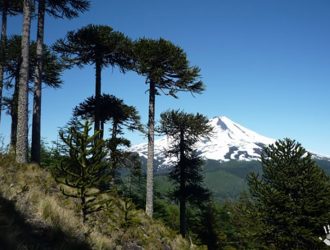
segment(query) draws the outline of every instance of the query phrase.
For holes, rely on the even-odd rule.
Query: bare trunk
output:
[[[147,174],[146,195],[146,214],[150,217],[152,218],[153,214],[153,174],[154,152],[154,130],[155,108],[155,93],[156,95],[155,83],[151,82],[150,81],[149,96],[149,108],[148,129],[148,149],[147,170]]]
[[[18,108],[18,104],[17,106],[18,98],[18,78],[16,78],[15,84],[13,98],[12,96],[12,101],[10,109],[11,120],[11,128],[10,147],[10,151],[15,153],[16,148],[17,132],[17,124],[18,116],[17,118]]]
[[[10,146],[10,152],[15,154],[16,145],[17,135],[17,113],[15,111],[11,111],[13,112],[11,115],[11,129]]]
[[[184,239],[186,236],[186,202],[185,198],[182,198],[181,196],[180,201],[180,233]]]
[[[101,129],[100,135],[100,139],[103,139],[104,137],[104,124],[105,122],[104,121],[100,121],[100,131]]]
[[[116,157],[117,143],[116,145],[117,133],[118,124],[115,119],[113,120],[112,133],[111,137],[110,152],[111,160],[113,169],[115,173],[116,169],[118,161]]]
[[[7,36],[7,15],[8,1],[6,0],[4,0],[3,3],[2,19],[1,36],[1,54],[0,73],[0,124],[1,122],[2,105],[3,87],[3,79],[4,77],[3,66],[5,62],[5,52]]]
[[[101,64],[98,59],[96,62],[95,66],[96,72],[95,77],[96,75],[95,88],[95,103],[96,101],[95,110],[95,115],[94,132],[96,132],[100,130],[100,105],[101,87],[101,71],[102,69]]]
[[[20,70],[19,84],[18,103],[18,120],[17,133],[16,156],[16,161],[19,163],[28,163],[28,86],[29,64],[29,49],[30,37],[31,15],[31,0],[24,0],[23,12],[24,14],[23,22],[22,41],[21,47],[22,55],[22,62]]]
[[[33,110],[32,133],[31,157],[31,161],[40,164],[40,159],[41,137],[41,101],[42,85],[43,55],[44,28],[45,6],[45,0],[39,0],[38,11],[38,23],[37,40],[37,44],[36,53],[37,63],[35,71],[35,76],[34,83],[35,81],[34,89]]]
[[[83,224],[85,224],[87,220],[87,208],[86,199],[84,195],[85,191],[85,189],[83,188],[81,188],[81,192],[80,196],[81,194],[80,201],[81,199],[82,215],[82,220]]]

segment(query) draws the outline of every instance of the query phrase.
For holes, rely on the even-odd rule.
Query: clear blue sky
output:
[[[188,93],[182,93],[178,100],[165,96],[157,97],[156,104],[157,118],[159,113],[170,108],[181,108],[188,112],[201,112],[210,118],[220,115],[224,115],[246,127],[266,136],[276,138],[290,137],[302,143],[308,150],[330,156],[330,0],[186,0],[93,0],[90,11],[71,21],[46,18],[46,43],[51,44],[71,30],[77,29],[88,24],[106,24],[134,39],[144,37],[157,39],[161,37],[170,40],[185,50],[191,63],[200,67],[202,78],[207,88],[203,95],[193,97]],[[63,74],[64,86],[60,90],[44,89],[43,93],[42,128],[42,136],[50,140],[56,139],[57,130],[69,120],[74,106],[94,93],[94,69],[90,65],[81,69],[76,68]],[[116,69],[107,68],[103,72],[103,91],[121,97],[127,104],[136,106],[140,112],[143,122],[147,120],[148,97],[143,77],[139,77],[135,73],[119,74]],[[9,19],[9,33],[20,33],[22,17]],[[9,121],[7,115],[1,126],[1,131],[5,136],[9,136]],[[145,140],[142,136],[128,135],[134,144]],[[34,21],[33,26],[32,39],[36,37]]]

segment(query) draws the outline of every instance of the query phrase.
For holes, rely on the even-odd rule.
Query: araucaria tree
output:
[[[52,16],[59,18],[68,18],[70,19],[79,15],[79,13],[86,11],[89,7],[89,0],[38,0],[38,18],[36,48],[36,58],[35,77],[33,106],[32,129],[31,156],[31,161],[35,162],[39,164],[40,162],[40,153],[41,145],[40,147],[41,129],[41,103],[42,85],[43,59],[44,33],[44,29],[45,15],[46,13]]]
[[[146,204],[146,212],[149,217],[152,217],[153,213],[153,180],[154,142],[155,107],[155,97],[162,92],[173,97],[177,97],[177,92],[184,91],[188,91],[192,93],[201,93],[204,89],[203,83],[199,79],[199,68],[190,66],[185,53],[180,47],[176,46],[169,41],[162,39],[157,40],[147,39],[140,39],[135,44],[134,49],[134,53],[136,61],[136,71],[140,74],[146,77],[146,82],[149,86],[149,104],[148,127],[148,148],[147,171]]]
[[[1,121],[2,101],[4,82],[3,83],[4,73],[3,66],[6,60],[6,55],[5,51],[7,44],[7,19],[8,15],[13,16],[17,15],[17,14],[22,12],[22,1],[18,0],[1,0],[0,3],[0,9],[2,17],[1,29],[1,33],[0,44],[1,44],[0,51],[0,60],[1,58],[0,65],[0,123]]]
[[[260,220],[261,226],[259,234],[260,239],[269,246],[275,249],[322,249],[325,245],[317,238],[323,234],[323,225],[330,222],[330,186],[329,177],[316,165],[311,156],[300,144],[293,140],[285,139],[276,142],[265,149],[262,154],[261,158],[263,173],[260,177],[256,174],[251,174],[248,178],[248,184],[253,200],[253,211],[256,216],[255,218]]]
[[[186,215],[187,203],[199,203],[208,200],[210,193],[203,185],[202,167],[203,163],[202,157],[198,156],[197,151],[194,147],[199,140],[211,136],[213,128],[208,123],[208,119],[204,116],[200,114],[189,114],[178,110],[176,111],[169,111],[161,114],[160,131],[161,132],[167,135],[171,143],[170,148],[166,151],[167,156],[175,159],[170,174],[170,178],[174,184],[173,196],[178,199],[180,208],[180,232],[183,237],[185,237],[187,232],[187,222]]]
[[[104,67],[110,66],[114,67],[117,66],[123,72],[133,67],[132,46],[131,40],[121,33],[114,31],[111,27],[102,25],[89,25],[76,31],[72,31],[68,33],[65,39],[58,40],[54,46],[54,49],[61,54],[68,64],[81,66],[86,65],[95,65],[95,98],[96,102],[94,130],[98,132],[101,128],[100,115],[100,107],[99,109],[101,92],[101,72]]]
[[[28,88],[29,66],[29,48],[30,38],[31,16],[31,12],[33,1],[31,0],[23,0],[23,23],[22,40],[21,51],[22,61],[19,76],[18,101],[18,120],[17,133],[16,156],[16,161],[19,163],[28,163]]]
[[[107,94],[103,94],[100,96],[99,105],[100,110],[99,112],[101,125],[101,129],[104,130],[104,124],[107,122],[111,122],[111,138],[115,138],[122,133],[123,126],[130,130],[141,130],[140,116],[139,116],[138,112],[134,106],[130,106],[126,104],[120,99],[112,95]],[[88,98],[83,102],[74,108],[73,115],[94,121],[96,109],[96,100],[94,96]]]
[[[138,112],[134,106],[130,106],[126,104],[120,99],[114,96],[106,94],[102,94],[100,98],[99,104],[100,112],[99,111],[101,126],[101,138],[103,138],[104,128],[104,124],[107,122],[111,122],[110,129],[111,134],[107,144],[110,151],[111,164],[114,170],[119,162],[123,160],[123,156],[126,155],[124,152],[120,152],[119,147],[123,146],[128,148],[130,145],[130,141],[122,137],[123,132],[123,128],[125,128],[132,131],[137,130],[142,130],[142,125],[140,121],[140,117]],[[93,121],[95,117],[96,107],[96,99],[93,97],[89,97],[83,102],[76,106],[74,110],[74,117],[80,117],[84,119],[88,119]]]
[[[21,57],[21,36],[12,36],[7,40],[6,57],[6,62],[4,65],[4,69],[5,75],[4,82],[7,89],[13,88],[13,93],[11,97],[3,97],[3,105],[7,108],[8,112],[12,119],[11,129],[10,150],[15,151],[16,144],[17,126],[17,117],[18,109],[17,105],[18,99],[18,95],[19,73],[22,62]],[[42,81],[45,85],[53,88],[57,88],[61,86],[62,82],[60,77],[63,70],[63,66],[56,54],[51,51],[47,46],[43,46],[43,71],[41,77]],[[32,42],[30,45],[29,68],[29,75],[28,80],[30,84],[35,77],[35,69],[37,66],[36,47],[36,43]]]
[[[60,137],[64,144],[67,151],[66,157],[56,169],[54,173],[56,177],[56,181],[62,185],[61,189],[64,195],[79,199],[80,203],[83,220],[85,223],[88,215],[94,212],[101,210],[107,201],[106,197],[101,197],[110,190],[102,190],[99,183],[104,182],[110,183],[109,165],[105,161],[106,156],[105,143],[102,139],[95,140],[98,136],[99,131],[90,136],[91,125],[87,122],[83,124],[78,122],[76,125],[69,128],[65,131],[60,131]]]

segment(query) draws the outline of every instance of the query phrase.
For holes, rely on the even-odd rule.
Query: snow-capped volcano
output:
[[[236,123],[224,116],[221,116],[213,118],[208,123],[214,128],[214,132],[211,138],[202,140],[196,144],[196,148],[200,155],[207,159],[211,159],[220,161],[239,160],[247,161],[259,159],[262,148],[276,141],[275,140],[258,134]],[[155,159],[159,165],[164,166],[168,165],[170,159],[164,157],[164,151],[170,146],[170,141],[166,136],[160,139],[155,141]],[[131,150],[138,153],[141,157],[147,158],[147,143],[132,146]]]

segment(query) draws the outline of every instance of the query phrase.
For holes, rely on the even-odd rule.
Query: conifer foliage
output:
[[[137,110],[134,106],[130,106],[124,103],[124,101],[112,95],[106,94],[101,94],[99,102],[99,116],[101,124],[102,134],[101,138],[103,138],[104,128],[104,124],[107,122],[111,122],[111,137],[114,138],[123,133],[123,126],[132,131],[137,130],[142,130],[142,126],[140,120],[140,116]],[[86,100],[75,107],[73,113],[74,117],[80,117],[94,121],[96,110],[96,98],[93,96],[86,99]]]
[[[21,57],[21,43],[22,39],[21,36],[15,35],[7,39],[6,56],[6,63],[2,66],[6,77],[4,79],[4,86],[8,89],[13,89],[11,97],[7,96],[3,98],[3,103],[4,109],[7,109],[8,113],[11,117],[12,121],[11,128],[10,146],[11,150],[15,151],[17,130],[18,96],[19,73],[22,62]],[[43,71],[41,77],[42,81],[47,87],[58,88],[62,85],[61,74],[64,69],[63,65],[57,56],[48,46],[44,45],[43,48]],[[32,41],[29,47],[29,62],[28,83],[31,83],[36,76],[37,61],[36,48],[36,43]]]
[[[105,149],[105,142],[97,137],[99,132],[97,132],[90,136],[91,124],[88,122],[83,123],[78,122],[76,125],[71,127],[65,131],[60,131],[60,137],[66,146],[68,155],[54,171],[58,183],[63,184],[61,189],[64,195],[79,199],[83,218],[83,222],[86,222],[88,214],[101,210],[107,201],[102,195],[110,191],[100,187],[100,182],[105,182],[110,183],[110,171],[107,171],[108,165],[105,161],[106,152]]]
[[[187,232],[186,206],[187,202],[194,203],[198,203],[209,199],[209,191],[203,187],[203,179],[201,166],[203,165],[203,161],[194,148],[195,144],[202,138],[210,136],[213,128],[208,125],[208,119],[204,116],[198,113],[195,115],[182,112],[183,111],[169,111],[161,114],[161,122],[160,131],[166,134],[173,143],[169,150],[167,152],[168,156],[174,156],[176,159],[173,164],[173,168],[170,173],[170,178],[173,182],[175,186],[173,194],[175,198],[179,200],[180,206],[180,232],[184,238]]]
[[[7,46],[7,19],[8,15],[13,16],[17,15],[17,14],[22,12],[22,1],[16,0],[1,0],[0,3],[0,10],[2,18],[1,23],[1,36],[0,40],[1,44],[0,53],[1,58],[0,67],[0,122],[1,120],[2,103],[3,91],[4,84],[3,80],[4,76],[3,66],[6,60],[6,52],[5,50]]]
[[[300,144],[293,140],[285,139],[276,142],[265,149],[261,157],[263,173],[260,177],[256,174],[251,174],[248,179],[249,188],[253,198],[255,215],[259,217],[261,224],[261,229],[259,233],[260,239],[268,245],[280,249],[322,249],[323,243],[317,237],[323,234],[323,227],[324,223],[328,223],[330,219],[330,185],[328,176],[315,164],[310,155]]]
[[[132,46],[133,47],[131,40],[122,33],[113,30],[110,26],[100,25],[88,25],[76,31],[68,32],[65,39],[61,39],[56,42],[54,46],[55,51],[61,53],[66,62],[70,65],[75,65],[79,66],[95,64],[95,94],[96,106],[94,124],[94,130],[97,131],[101,130],[100,113],[99,114],[100,109],[101,87],[101,77],[102,69],[108,66],[114,67],[116,66],[123,72],[133,68]]]
[[[101,125],[101,138],[105,137],[104,136],[104,125],[107,121],[111,123],[109,130],[110,130],[110,137],[107,141],[107,145],[110,152],[110,157],[113,170],[117,167],[120,162],[123,163],[127,157],[127,152],[121,150],[121,148],[126,148],[130,146],[130,141],[123,137],[123,129],[125,128],[132,131],[138,130],[142,131],[142,125],[140,121],[140,116],[138,112],[134,106],[130,106],[124,103],[124,101],[112,95],[104,94],[100,96],[99,106],[100,108],[99,112]],[[96,110],[96,100],[93,96],[88,98],[77,106],[74,109],[73,113],[74,117],[80,117],[84,119],[88,119],[94,121]]]

